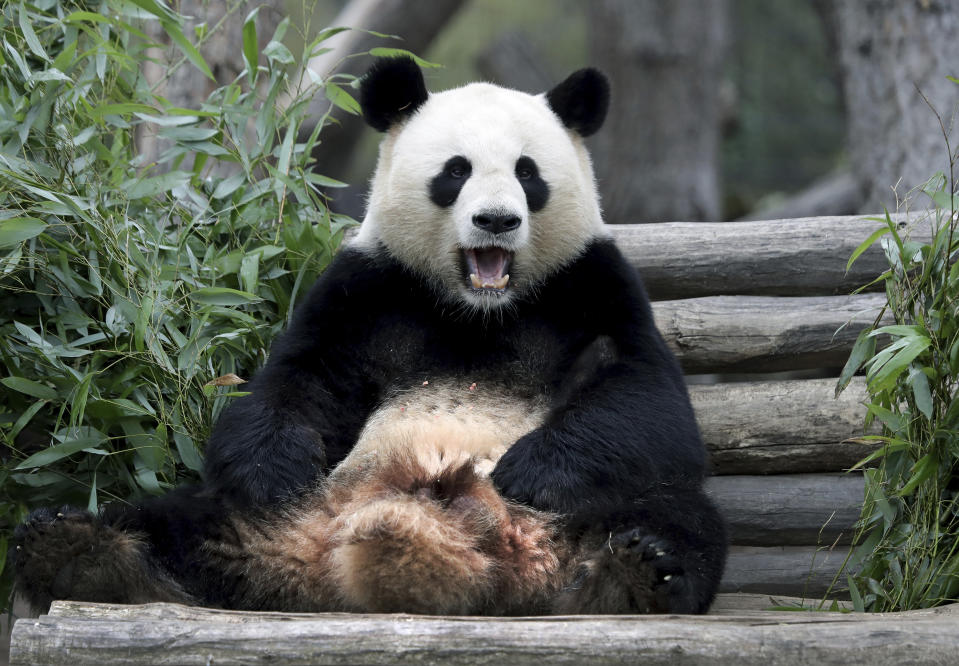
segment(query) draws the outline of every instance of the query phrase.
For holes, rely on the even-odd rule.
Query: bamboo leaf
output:
[[[58,396],[57,392],[53,388],[27,378],[10,376],[0,380],[1,383],[11,389],[30,396],[44,400],[56,400]]]
[[[258,302],[263,300],[255,294],[230,288],[218,287],[209,287],[196,290],[190,294],[190,298],[199,303],[207,305],[230,306],[239,305]]]
[[[841,372],[835,392],[837,397],[848,385],[854,375],[868,359],[872,358],[875,353],[876,341],[868,328],[860,332],[854,344],[846,363]]]
[[[257,7],[248,14],[244,22],[242,30],[243,54],[248,76],[248,80],[251,86],[255,83],[258,72],[258,43],[256,21],[260,7]]]
[[[353,97],[337,84],[329,82],[325,86],[324,91],[326,96],[329,101],[339,108],[353,115],[358,115],[362,112],[359,104]]]
[[[14,468],[17,469],[27,469],[45,466],[82,451],[98,447],[106,441],[105,436],[87,436],[69,440],[62,442],[30,456]]]
[[[913,396],[916,406],[925,417],[931,420],[933,416],[933,402],[928,378],[920,367],[914,365],[910,368],[907,380],[912,389]]]
[[[36,237],[42,233],[47,229],[48,225],[41,220],[33,217],[17,217],[0,221],[0,248],[6,248],[13,247],[26,240]]]

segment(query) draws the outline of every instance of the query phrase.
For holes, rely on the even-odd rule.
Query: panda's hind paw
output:
[[[601,544],[581,560],[572,581],[558,598],[553,611],[558,613],[636,614],[690,612],[682,600],[689,596],[685,591],[688,586],[682,561],[669,540],[638,527],[608,534]]]
[[[18,589],[34,607],[42,609],[54,598],[70,598],[76,573],[75,559],[76,553],[92,550],[97,542],[97,519],[88,512],[68,507],[57,509],[44,508],[35,510],[14,531],[13,546],[10,554],[15,568]]]

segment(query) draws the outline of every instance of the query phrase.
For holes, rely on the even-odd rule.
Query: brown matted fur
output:
[[[354,465],[338,468],[316,493],[287,507],[280,519],[267,522],[236,517],[233,522],[235,538],[207,542],[208,554],[223,564],[226,575],[236,575],[240,608],[281,608],[292,611],[412,612],[442,614],[508,614],[543,612],[570,577],[564,573],[568,554],[556,539],[558,526],[554,516],[503,500],[486,475],[477,470],[476,460],[453,457],[443,469],[423,465],[413,451],[394,450],[370,454]]]

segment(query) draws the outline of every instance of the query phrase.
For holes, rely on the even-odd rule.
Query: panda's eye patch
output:
[[[467,177],[470,173],[470,166],[469,162],[462,158],[455,158],[446,164],[446,172],[450,177],[459,179]]]
[[[463,186],[471,174],[471,163],[465,157],[458,155],[448,159],[438,174],[432,178],[429,184],[429,197],[437,206],[444,207],[451,206],[456,200]]]
[[[545,181],[540,175],[536,162],[530,156],[521,156],[517,161],[514,169],[515,175],[524,191],[526,197],[528,209],[532,212],[540,211],[546,204],[549,197],[549,187]]]
[[[515,171],[516,177],[520,180],[530,180],[538,175],[538,170],[534,161],[528,157],[524,156],[519,158],[516,164]]]

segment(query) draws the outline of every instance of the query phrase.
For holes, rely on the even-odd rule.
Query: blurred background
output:
[[[259,34],[267,39],[283,16],[294,16],[294,25],[349,26],[400,37],[394,40],[358,31],[338,35],[334,51],[316,59],[314,69],[321,77],[338,70],[362,75],[370,56],[341,60],[344,55],[380,46],[406,48],[443,67],[426,72],[430,88],[439,90],[482,79],[529,91],[544,91],[580,66],[600,66],[612,79],[614,95],[607,125],[589,141],[609,223],[777,218],[879,211],[949,165],[939,121],[922,96],[927,97],[949,130],[959,91],[949,78],[959,62],[959,2],[955,0],[438,0],[272,0],[254,3],[182,0],[179,10],[199,23],[235,22],[205,44],[204,53],[222,83],[243,69],[236,42],[246,13],[259,4]],[[355,118],[338,111],[339,126],[325,129],[319,171],[353,185],[334,193],[337,210],[361,219],[365,184],[372,170],[378,137]],[[183,81],[170,79],[168,97],[200,102],[213,85],[208,80]],[[314,36],[290,30],[284,40],[292,43]],[[316,100],[316,116],[326,112],[329,102]]]

